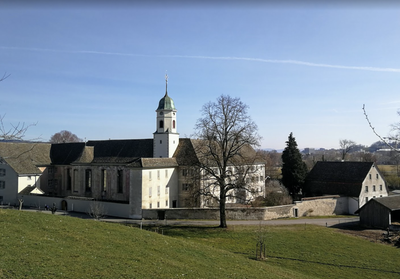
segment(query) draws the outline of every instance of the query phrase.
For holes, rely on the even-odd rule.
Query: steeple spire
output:
[[[166,83],[166,96],[168,92],[167,92],[168,78],[168,76],[166,73],[165,77]]]

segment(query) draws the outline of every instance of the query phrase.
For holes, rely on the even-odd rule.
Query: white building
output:
[[[38,167],[38,165],[50,163],[50,156],[49,158],[51,144],[47,143],[31,143],[9,142],[0,142],[0,204],[7,205],[18,205],[18,194],[27,194],[31,193],[42,194],[41,183],[47,183],[47,174],[44,167]]]
[[[337,162],[319,161],[316,164],[307,176],[304,191],[305,196],[310,197],[329,195],[339,195],[349,197],[349,213],[352,214],[370,200],[375,198],[388,196],[388,190],[384,179],[376,165],[372,162]]]

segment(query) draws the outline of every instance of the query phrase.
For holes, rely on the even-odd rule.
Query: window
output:
[[[168,178],[168,170],[165,170],[165,178]]]
[[[67,190],[71,190],[72,184],[71,169],[67,169]]]
[[[182,185],[182,190],[187,191],[188,191],[191,185],[192,184],[184,183]]]
[[[5,181],[0,181],[0,189],[5,189]]]
[[[157,173],[157,178],[159,181],[160,177],[160,170],[158,170]]]
[[[49,189],[54,189],[54,180],[52,179],[48,179],[48,185]]]
[[[159,128],[164,128],[164,124],[163,120],[160,120],[159,123]]]
[[[150,203],[149,206],[150,210],[152,207],[152,203]]]
[[[157,186],[157,195],[160,196],[160,186]]]
[[[365,186],[365,192],[368,192],[368,186]]]
[[[370,173],[369,175],[369,179],[372,179],[372,175]]]
[[[382,191],[382,185],[380,185],[380,191]]]
[[[160,202],[157,202],[157,208],[161,207],[160,206]]]
[[[368,201],[368,197],[366,197],[365,200],[366,204]]]
[[[149,179],[151,182],[152,178],[152,173],[153,172],[149,171]]]
[[[176,126],[175,124],[175,120],[173,120],[173,126],[174,130]]]
[[[379,179],[379,174],[376,174],[376,179]]]
[[[167,185],[166,184],[165,193],[167,196],[169,191],[169,186]]]
[[[188,174],[188,170],[186,169],[182,169],[182,176],[187,176]]]
[[[0,203],[4,202],[3,201],[3,196],[0,196]]]
[[[86,192],[91,192],[92,182],[92,171],[91,169],[87,169],[85,172],[85,188]]]
[[[152,187],[149,187],[149,197],[153,196],[152,195]]]
[[[165,206],[168,207],[168,200],[165,201]]]
[[[0,176],[5,176],[6,174],[6,169],[0,169]]]
[[[123,193],[123,170],[118,170],[117,173],[117,192],[119,193]]]
[[[373,192],[377,191],[376,190],[376,186],[374,184],[373,186]]]
[[[162,144],[162,140],[160,140],[160,144]]]
[[[107,190],[107,170],[103,169],[102,172],[101,178],[102,192],[106,192]]]
[[[74,175],[73,180],[74,178],[73,185],[73,190],[74,192],[78,192],[79,188],[79,174],[78,169],[74,169]]]

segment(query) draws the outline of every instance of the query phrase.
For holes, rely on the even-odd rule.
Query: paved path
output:
[[[311,224],[330,227],[342,225],[345,226],[358,224],[359,220],[359,216],[349,216],[351,217],[333,218],[309,218],[288,219],[266,220],[228,220],[226,225],[276,225]],[[178,226],[180,225],[185,226],[189,225],[194,226],[203,226],[201,225],[215,226],[219,226],[219,220],[137,220],[120,218],[106,217],[100,221],[127,224],[158,225],[174,225]],[[88,214],[73,212],[57,211],[56,215],[63,215],[85,219],[92,219]],[[22,209],[28,211],[39,212],[47,214],[51,214],[51,211],[39,211],[35,209]]]
[[[294,219],[266,220],[235,220],[227,221],[227,225],[276,225],[311,224],[330,227],[334,226],[343,225],[351,225],[358,224],[360,218],[356,216],[352,217],[336,218],[324,218],[310,219],[304,218]],[[199,226],[203,225],[218,226],[219,224],[219,220],[144,220],[118,219],[107,218],[102,221],[111,222],[116,222],[130,224],[140,224],[140,223],[148,225],[172,225],[179,226],[177,225],[188,226],[186,225]]]

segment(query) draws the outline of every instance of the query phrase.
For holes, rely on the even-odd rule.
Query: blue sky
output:
[[[178,110],[178,131],[183,138],[191,135],[202,106],[222,94],[238,97],[249,106],[249,115],[258,125],[262,148],[284,149],[288,134],[292,131],[300,148],[311,147],[339,148],[339,139],[350,139],[360,144],[369,145],[378,140],[369,127],[361,110],[364,103],[377,132],[387,137],[391,123],[400,121],[396,111],[400,108],[400,5],[365,6],[357,5],[317,5],[317,2],[306,5],[295,5],[289,1],[286,5],[253,3],[239,5],[211,4],[183,5],[178,2],[169,6],[156,1],[146,5],[130,4],[122,2],[112,5],[53,5],[43,2],[40,6],[27,4],[3,6],[0,10],[0,74],[6,73],[11,75],[0,84],[0,114],[5,115],[4,124],[23,122],[38,124],[27,131],[26,139],[41,137],[45,142],[56,132],[68,130],[87,140],[105,139],[150,138],[155,130],[155,110],[165,91],[165,73],[169,76],[168,91]]]

